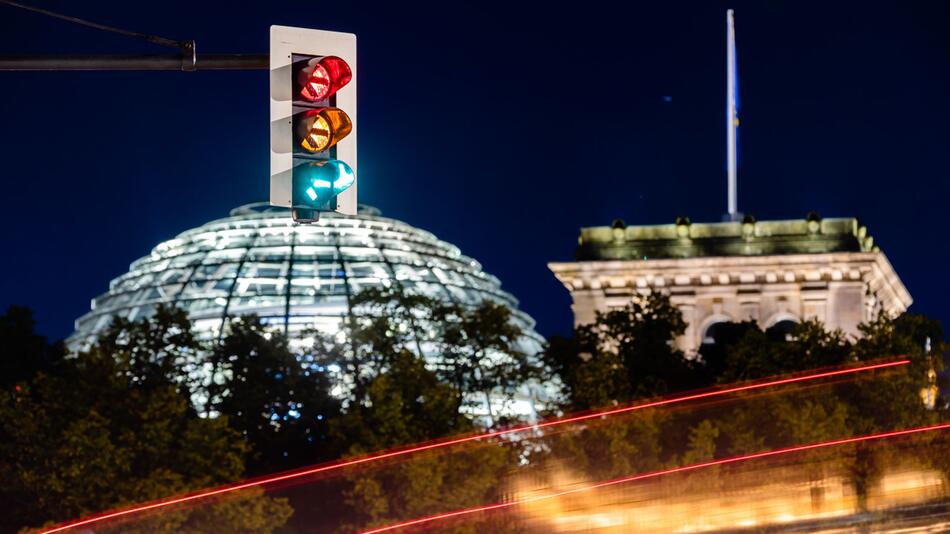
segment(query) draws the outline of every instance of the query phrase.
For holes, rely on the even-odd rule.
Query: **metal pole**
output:
[[[10,55],[0,56],[0,71],[121,71],[144,70],[170,70],[181,71],[204,70],[265,70],[269,68],[269,54],[190,54],[148,55],[57,55]]]
[[[728,9],[727,14],[727,110],[726,114],[727,130],[727,167],[728,189],[728,202],[727,206],[729,219],[734,221],[738,219],[737,196],[737,128],[738,124],[737,105],[735,32],[734,28],[733,9]]]

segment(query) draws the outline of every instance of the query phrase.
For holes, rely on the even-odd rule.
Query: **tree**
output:
[[[726,384],[813,369],[903,355],[912,361],[910,365],[879,374],[856,376],[852,381],[772,395],[738,395],[734,403],[711,410],[680,410],[659,422],[656,430],[631,434],[626,430],[637,418],[619,419],[613,423],[584,424],[571,435],[559,436],[556,440],[572,444],[573,448],[555,449],[565,463],[589,470],[590,455],[613,456],[605,465],[622,465],[629,458],[643,456],[632,443],[656,434],[657,462],[667,464],[739,454],[922,425],[941,419],[942,409],[929,409],[921,400],[921,392],[934,387],[934,374],[942,369],[942,361],[932,356],[946,351],[939,323],[909,313],[893,318],[883,315],[860,327],[861,336],[853,339],[814,320],[802,321],[787,337],[783,331],[762,329],[753,321],[721,324],[715,334],[715,343],[702,346],[697,360],[689,361],[671,347],[675,336],[683,332],[683,321],[665,296],[649,295],[639,297],[623,309],[598,314],[595,323],[577,328],[572,339],[552,339],[545,354],[547,364],[561,375],[571,410],[625,403],[648,394],[661,394],[696,385]],[[850,452],[814,451],[803,454],[807,460],[820,458],[822,462],[806,462],[812,480],[823,478],[826,467],[843,468],[849,473],[861,503],[882,469],[884,449],[858,444]]]
[[[656,409],[601,421],[588,422],[545,440],[546,447],[551,450],[547,458],[541,458],[536,461],[552,461],[576,474],[583,474],[589,481],[599,481],[662,468],[670,459],[663,456],[662,433],[669,425],[669,416]]]
[[[488,301],[471,308],[442,302],[404,289],[398,285],[388,289],[367,289],[351,298],[353,313],[344,320],[341,338],[319,336],[313,351],[325,367],[339,369],[339,377],[347,377],[347,402],[366,397],[366,388],[378,376],[387,372],[406,353],[422,359],[441,382],[454,386],[456,411],[466,410],[470,413],[483,406],[489,411],[488,424],[496,423],[489,398],[511,397],[520,388],[540,379],[542,371],[535,355],[524,353],[520,343],[525,334],[512,320],[510,310],[504,306]]]
[[[339,401],[330,394],[331,384],[324,367],[317,364],[311,354],[298,356],[291,351],[284,336],[269,330],[254,315],[231,320],[228,332],[211,353],[210,361],[213,371],[213,379],[209,387],[208,410],[225,417],[230,427],[246,437],[251,447],[247,460],[249,474],[266,474],[314,463],[332,458],[336,452],[329,439],[328,422],[339,413]]]
[[[827,331],[819,321],[812,319],[797,324],[788,338],[773,331],[764,331],[753,321],[720,324],[717,329],[714,343],[702,345],[699,352],[708,383],[729,383],[842,364],[853,360],[851,353],[852,343],[839,331]]]
[[[921,393],[935,384],[933,375],[943,370],[943,362],[940,356],[946,352],[947,347],[943,340],[942,330],[938,322],[916,314],[904,314],[896,318],[880,317],[860,327],[863,336],[854,343],[853,353],[856,360],[866,361],[885,357],[904,356],[910,360],[910,364],[890,374],[888,380],[874,383],[859,380],[849,391],[849,401],[866,408],[854,414],[851,423],[854,427],[864,432],[885,431],[898,426],[913,426],[936,422],[941,411],[929,409],[922,401]],[[927,352],[928,341],[931,348]]]
[[[683,465],[713,460],[715,458],[716,446],[716,441],[720,434],[720,430],[711,420],[705,419],[698,424],[690,428],[688,438],[686,451],[681,460]]]
[[[509,310],[489,302],[472,309],[447,304],[397,288],[365,291],[352,298],[353,314],[346,319],[340,337],[318,337],[314,350],[322,366],[341,370],[339,376],[349,380],[344,391],[345,405],[343,414],[331,424],[331,434],[337,442],[348,444],[347,454],[356,455],[475,430],[484,419],[471,419],[472,398],[513,392],[522,382],[533,378],[530,357],[519,350],[518,342],[523,333],[512,324]],[[517,449],[490,441],[467,449],[437,454],[414,455],[402,463],[374,467],[372,471],[350,476],[345,496],[351,528],[363,527],[451,508],[476,505],[500,497],[500,480],[517,459]]]
[[[442,326],[441,339],[436,346],[442,362],[437,371],[442,380],[455,386],[457,390],[468,394],[468,403],[478,404],[471,394],[481,392],[491,424],[495,424],[500,415],[492,413],[492,396],[507,395],[510,399],[518,389],[529,383],[536,383],[543,373],[535,354],[528,354],[519,345],[525,334],[513,321],[509,307],[488,301],[473,309],[467,309],[457,304],[437,306],[433,319]]]
[[[696,386],[701,378],[700,369],[675,347],[674,340],[685,331],[686,325],[678,309],[661,292],[637,296],[624,308],[597,314],[595,323],[576,328],[572,339],[553,339],[545,351],[545,363],[559,374],[567,400],[565,408],[569,410],[583,410],[627,404],[637,399],[664,394]],[[663,410],[651,409],[600,421],[592,420],[551,439],[551,458],[569,470],[589,476],[591,480],[602,480],[657,469],[674,463],[684,451],[685,432],[693,422],[677,414],[672,415]]]
[[[394,356],[386,372],[375,377],[365,389],[365,397],[356,399],[339,419],[332,422],[332,433],[339,442],[349,444],[348,453],[353,454],[370,452],[472,430],[474,426],[472,422],[457,410],[459,393],[453,386],[440,382],[436,374],[426,368],[424,361],[408,351],[403,351]]]
[[[121,317],[115,317],[110,327],[97,336],[94,351],[101,355],[112,356],[121,367],[117,371],[127,379],[130,386],[143,388],[164,387],[171,383],[186,397],[202,387],[204,379],[203,366],[207,347],[195,337],[190,320],[183,309],[162,305],[157,308],[153,316],[134,321]]]
[[[695,364],[674,346],[675,338],[685,332],[686,325],[680,312],[665,294],[652,292],[636,297],[623,308],[598,313],[594,323],[576,328],[573,341],[557,340],[550,344],[545,354],[545,363],[558,372],[573,409],[587,409],[694,387],[699,384],[699,374]]]
[[[334,370],[346,406],[358,399],[366,399],[368,387],[376,377],[387,371],[396,359],[403,353],[411,353],[421,358],[423,354],[422,342],[427,338],[424,327],[437,303],[425,296],[410,294],[398,290],[370,288],[354,295],[351,300],[352,313],[343,318],[340,335],[330,336],[316,332],[313,353],[322,367]]]
[[[860,408],[852,411],[848,424],[857,433],[871,433],[935,423],[946,418],[946,408],[928,409],[920,394],[934,385],[931,381],[936,373],[942,370],[942,359],[933,355],[943,355],[947,348],[943,340],[942,330],[938,322],[916,314],[904,314],[895,318],[883,316],[860,326],[862,337],[855,342],[853,352],[856,359],[864,361],[885,357],[904,356],[912,363],[889,374],[886,380],[858,380],[844,390],[843,395],[847,402]],[[879,451],[866,445],[857,445],[853,453],[850,465],[850,474],[859,498],[859,507],[866,510],[868,489],[879,476],[887,460],[888,450]]]
[[[244,471],[245,439],[227,426],[227,420],[200,418],[191,403],[190,393],[182,389],[181,371],[168,360],[182,363],[196,350],[187,319],[172,310],[161,308],[153,320],[117,321],[90,350],[67,357],[28,381],[19,383],[20,389],[3,397],[0,409],[0,499],[5,503],[4,530],[63,520],[116,507],[173,495],[239,479]],[[265,498],[257,509],[274,512],[268,519],[257,516],[254,507],[244,507],[234,520],[260,523],[267,532],[282,523],[291,512],[284,501]]]
[[[714,421],[708,419],[704,419],[688,429],[685,452],[676,464],[681,465],[689,465],[712,460],[716,458],[717,440],[720,435],[720,429]],[[712,466],[695,472],[687,473],[680,483],[679,491],[683,493],[716,493],[721,489],[720,466]]]
[[[494,441],[467,448],[413,456],[400,463],[374,466],[372,471],[349,476],[351,486],[344,492],[348,522],[344,529],[362,528],[433,513],[438,511],[478,505],[500,496],[499,480],[515,460],[514,451]],[[366,398],[357,399],[340,419],[332,423],[331,431],[341,442],[350,444],[349,454],[359,454],[472,430],[475,425],[457,410],[458,393],[452,385],[440,382],[436,374],[428,370],[421,359],[407,350],[395,356],[386,372],[375,377],[366,388]]]
[[[18,306],[10,306],[4,314],[0,316],[0,386],[5,392],[19,382],[31,380],[39,371],[47,371],[64,355],[63,343],[50,344],[45,337],[35,333],[35,323],[32,312],[29,308]]]

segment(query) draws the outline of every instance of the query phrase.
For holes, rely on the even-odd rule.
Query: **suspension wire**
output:
[[[0,4],[5,4],[14,7],[38,13],[77,24],[130,37],[141,39],[154,44],[180,49],[194,49],[194,41],[177,41],[157,36],[140,33],[122,29],[66,15],[45,9],[20,3],[12,0],[0,0]]]

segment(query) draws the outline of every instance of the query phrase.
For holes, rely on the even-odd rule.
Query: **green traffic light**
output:
[[[350,166],[339,160],[332,159],[310,162],[293,168],[292,187],[292,207],[296,209],[322,211],[336,209],[336,197],[354,184],[355,180],[355,174]]]

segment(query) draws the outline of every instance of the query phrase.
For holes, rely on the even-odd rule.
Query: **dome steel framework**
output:
[[[112,280],[108,291],[92,300],[91,310],[76,321],[75,331],[67,342],[75,349],[92,340],[118,316],[134,320],[151,316],[160,304],[173,305],[186,311],[200,337],[210,341],[220,337],[234,317],[254,313],[270,326],[285,332],[294,347],[303,348],[310,340],[306,332],[314,329],[331,335],[338,332],[342,319],[353,312],[349,298],[365,288],[388,287],[397,282],[406,290],[448,302],[472,306],[491,300],[510,308],[513,322],[525,332],[519,348],[532,356],[541,350],[543,339],[534,330],[534,321],[518,308],[518,300],[503,290],[499,279],[483,271],[479,262],[463,255],[458,248],[406,223],[381,216],[374,208],[363,208],[355,217],[326,212],[314,224],[302,225],[292,222],[288,210],[259,203],[238,207],[229,216],[187,231],[157,245],[150,254],[132,262],[129,272]],[[438,366],[438,355],[426,354],[427,360]],[[515,412],[535,411],[523,405]]]

